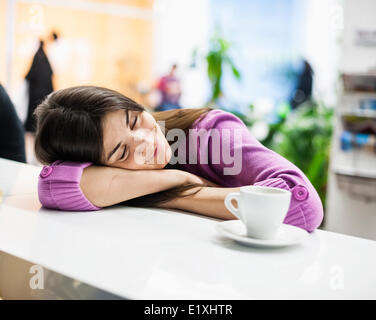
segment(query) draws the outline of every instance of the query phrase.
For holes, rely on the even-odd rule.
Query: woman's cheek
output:
[[[165,156],[165,160],[166,164],[165,165],[167,165],[167,163],[171,160],[172,154],[172,150],[170,146],[168,145]]]

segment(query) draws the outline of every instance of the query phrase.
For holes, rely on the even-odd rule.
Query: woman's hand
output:
[[[222,187],[220,188],[212,187],[203,187],[198,193],[184,197],[172,199],[166,203],[162,203],[157,207],[168,209],[177,209],[199,214],[218,219],[228,220],[232,220],[237,219],[226,207],[224,203],[226,196],[230,193],[235,192],[239,192],[240,188],[226,188]]]
[[[201,184],[205,185],[199,190],[206,192],[209,190],[214,190],[221,191],[225,190],[224,188],[211,181],[191,173],[179,170],[177,170],[177,174],[185,176],[184,177],[185,184]],[[167,202],[161,203],[156,206],[162,208],[172,208],[186,210],[195,212],[191,208],[189,203],[189,199],[196,200],[196,198],[191,199],[193,198],[189,196],[185,197],[172,199]],[[206,207],[209,204],[205,203]],[[203,209],[206,211],[208,208]],[[195,202],[194,205],[198,205]],[[185,206],[188,204],[188,207]]]

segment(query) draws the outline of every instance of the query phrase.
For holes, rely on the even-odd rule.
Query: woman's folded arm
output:
[[[173,169],[133,170],[119,168],[106,166],[96,166],[89,162],[85,163],[65,161],[57,161],[48,166],[44,166],[39,176],[38,189],[38,193],[39,199],[43,206],[48,208],[71,211],[85,211],[98,210],[102,207],[114,205],[135,198],[163,191],[186,184],[195,184],[209,186],[218,186],[213,183],[205,179],[185,171]]]
[[[190,179],[189,174],[183,171],[171,169],[161,170],[132,170],[101,166],[91,166],[84,169],[81,179],[80,184],[81,189],[86,198],[94,205],[98,207],[104,207],[113,205],[130,199],[165,190],[187,183]]]

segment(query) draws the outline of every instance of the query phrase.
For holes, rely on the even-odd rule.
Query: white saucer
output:
[[[251,238],[246,236],[246,228],[243,222],[239,220],[232,220],[218,223],[215,226],[217,230],[220,234],[237,242],[248,246],[257,247],[265,247],[274,248],[295,245],[301,242],[307,238],[308,234],[305,230],[291,225],[283,224],[278,230],[276,235],[274,239],[266,240]]]

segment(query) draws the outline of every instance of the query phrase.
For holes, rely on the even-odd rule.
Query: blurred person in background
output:
[[[33,58],[31,66],[25,78],[28,83],[28,105],[27,116],[24,124],[27,159],[29,163],[36,163],[33,154],[34,137],[36,129],[36,121],[33,115],[34,111],[39,103],[50,93],[53,91],[53,85],[52,81],[53,71],[45,49],[45,41],[40,40],[38,49]],[[55,32],[52,32],[46,43],[57,41],[58,36]]]
[[[4,158],[25,163],[26,161],[25,151],[24,136],[24,130],[21,122],[17,114],[13,104],[11,100],[2,85],[0,83],[0,158]]]
[[[38,104],[43,100],[43,98],[53,91],[53,87],[52,80],[53,71],[45,50],[45,42],[42,40],[40,40],[39,47],[33,58],[32,64],[26,76],[29,86],[29,100],[27,117],[24,125],[27,132],[35,133],[36,127],[35,118],[33,117],[33,113]]]
[[[302,69],[299,73],[296,81],[296,85],[294,89],[290,103],[292,109],[296,109],[305,102],[311,99],[313,86],[313,78],[314,72],[311,66],[307,60],[303,60],[303,65]]]
[[[161,94],[161,100],[159,104],[154,111],[160,112],[158,111],[163,111],[175,109],[181,109],[180,103],[181,91],[181,86],[180,81],[176,75],[177,64],[173,64],[171,68],[169,73],[166,75],[161,77],[158,82],[157,88]]]

